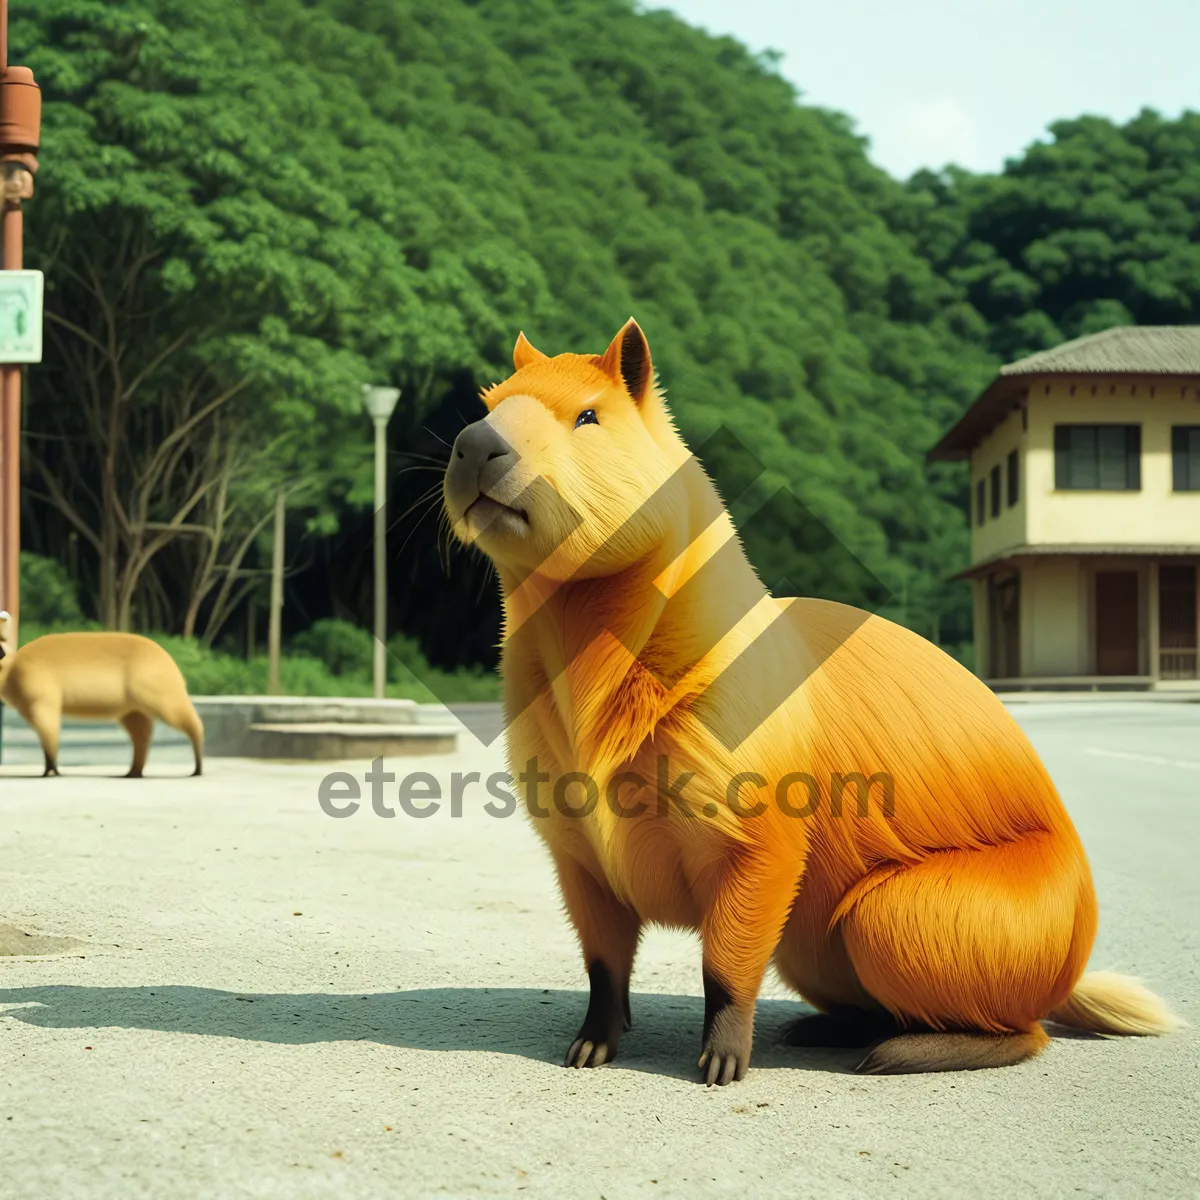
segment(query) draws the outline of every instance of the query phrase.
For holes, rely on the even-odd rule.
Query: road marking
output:
[[[1087,747],[1083,752],[1094,755],[1104,757],[1114,758],[1194,770],[1200,770],[1200,760],[1178,760],[1130,752],[1113,751],[1101,748]]]

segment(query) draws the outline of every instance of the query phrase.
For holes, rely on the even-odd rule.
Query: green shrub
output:
[[[371,635],[347,622],[326,619],[294,639],[280,663],[280,689],[282,694],[330,697],[372,695]],[[447,672],[430,666],[414,640],[398,633],[389,641],[389,681],[385,693],[390,697],[433,703],[496,700],[500,694],[497,675],[479,669]],[[167,650],[182,671],[191,695],[262,695],[266,693],[270,662],[265,655],[249,659],[207,647],[195,639],[153,633],[146,635]],[[96,623],[81,619],[60,624],[21,620],[20,637],[22,645],[46,634],[101,629]],[[320,647],[328,660],[311,651]]]
[[[63,566],[56,560],[22,550],[20,557],[21,622],[39,626],[47,626],[83,628],[86,624],[79,601],[76,586]]]
[[[320,619],[303,633],[292,639],[291,648],[324,664],[332,675],[369,676],[372,668],[374,638],[368,631],[352,623],[334,618]]]
[[[426,702],[495,701],[499,696],[499,680],[497,674],[477,666],[450,672],[430,666],[416,640],[404,634],[397,634],[388,640],[388,677],[392,682],[388,692]]]

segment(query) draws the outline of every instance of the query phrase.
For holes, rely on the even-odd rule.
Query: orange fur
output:
[[[883,619],[829,601],[771,599],[747,562],[715,489],[684,448],[655,384],[642,334],[630,321],[603,356],[543,355],[519,338],[513,376],[484,394],[488,424],[510,450],[504,475],[447,477],[446,505],[457,536],[487,552],[498,568],[505,608],[503,659],[512,771],[519,777],[531,760],[550,777],[528,796],[535,827],[549,845],[588,966],[602,963],[601,977],[627,988],[641,924],[649,922],[700,930],[714,1013],[723,1003],[744,1016],[735,1036],[715,1021],[702,1062],[721,1083],[744,1072],[754,1000],[772,957],[782,978],[818,1007],[880,1009],[925,1032],[902,1051],[885,1042],[863,1069],[904,1070],[1000,1065],[1042,1049],[1041,1018],[1066,1012],[1092,946],[1098,916],[1084,849],[1043,766],[999,700],[975,677],[928,641]],[[804,818],[785,814],[776,800],[780,782],[799,772],[825,782],[838,775],[888,773],[895,784],[890,813],[871,797],[863,814],[852,797],[835,816],[830,793]],[[586,817],[563,814],[551,801],[556,783],[574,771],[588,774],[602,796],[624,774],[620,803],[647,805],[639,816],[617,816],[603,799]],[[689,771],[689,813],[662,804],[661,763],[670,781]],[[615,1035],[591,1010],[584,1029],[605,1032],[601,1058],[615,1053]],[[494,502],[510,518],[489,525],[476,518]],[[733,797],[727,783],[743,772],[756,775]],[[576,428],[578,413],[591,409],[598,421]],[[938,1043],[936,1031],[959,1031],[956,1039]],[[593,1008],[602,1004],[593,971]],[[723,736],[741,723],[747,736]],[[778,698],[758,714],[760,697]],[[565,790],[581,802],[582,784]]]

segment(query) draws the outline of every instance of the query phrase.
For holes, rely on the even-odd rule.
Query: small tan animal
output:
[[[8,653],[0,639],[0,698],[13,706],[38,734],[45,756],[45,776],[58,775],[57,760],[62,716],[120,720],[133,742],[133,761],[127,777],[141,778],[145,766],[156,718],[188,736],[195,753],[195,776],[202,772],[203,725],[187,694],[186,685],[178,666],[165,650],[147,638],[120,632],[48,634]],[[0,614],[0,629],[5,624],[6,614]]]

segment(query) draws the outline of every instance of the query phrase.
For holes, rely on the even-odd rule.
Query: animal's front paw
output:
[[[583,1023],[564,1060],[564,1065],[570,1067],[597,1067],[615,1059],[620,1036],[630,1025],[628,984],[618,985],[611,970],[602,962],[597,960],[590,963],[589,972],[591,992],[588,1009]]]
[[[621,1026],[604,1025],[586,1020],[569,1048],[563,1066],[572,1067],[597,1067],[613,1060],[616,1056],[621,1030]]]
[[[753,1036],[753,1011],[746,1012],[732,1005],[723,1009],[715,1016],[698,1065],[702,1071],[706,1069],[706,1086],[724,1085],[744,1078],[750,1062]]]

